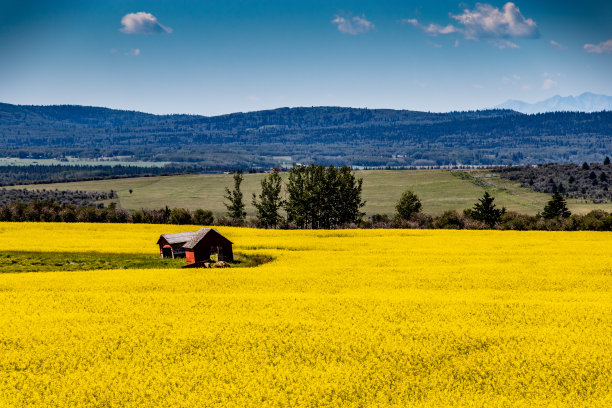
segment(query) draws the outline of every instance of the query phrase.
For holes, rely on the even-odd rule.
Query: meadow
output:
[[[424,212],[433,215],[438,215],[448,210],[461,211],[470,207],[488,190],[497,198],[495,202],[511,211],[532,215],[541,212],[550,195],[536,192],[530,189],[520,187],[518,183],[500,178],[498,174],[485,170],[458,171],[438,170],[408,170],[400,171],[378,170],[356,171],[357,177],[363,178],[363,198],[366,202],[364,209],[367,215],[378,214],[394,214],[396,204],[404,190],[411,189],[421,198]],[[203,208],[213,211],[217,216],[226,214],[223,197],[225,187],[233,188],[232,174],[207,174],[205,175],[191,175],[129,178],[121,179],[19,186],[6,188],[47,189],[101,191],[116,190],[120,204],[125,209],[137,210],[144,208],[182,207],[192,209]],[[245,174],[242,189],[248,215],[254,217],[255,211],[250,200],[253,193],[259,193],[261,180],[266,174]],[[568,207],[573,213],[584,214],[595,209],[601,209],[612,212],[612,203],[596,204],[575,199],[568,199]]]
[[[253,268],[223,269],[136,269],[0,274],[0,407],[114,407],[417,406],[612,406],[612,252],[612,234],[597,232],[550,232],[399,230],[286,231],[231,228],[218,229],[235,243],[235,252],[267,255],[275,261]],[[0,223],[0,247],[4,251],[21,251],[157,255],[155,242],[161,233],[189,230],[187,226],[112,224],[66,224]]]

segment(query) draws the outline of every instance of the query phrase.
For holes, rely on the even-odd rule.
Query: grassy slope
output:
[[[533,215],[542,209],[549,196],[520,187],[517,183],[502,179],[486,170],[471,171],[468,179],[462,179],[445,170],[419,170],[415,171],[361,171],[356,173],[364,179],[363,190],[363,197],[366,202],[365,210],[367,214],[383,213],[392,214],[396,203],[404,189],[413,189],[423,201],[423,210],[427,213],[436,215],[446,210],[462,210],[470,207],[483,194],[485,187],[491,190],[498,203],[505,206],[510,210]],[[25,188],[70,189],[107,191],[111,189],[118,191],[122,207],[128,209],[172,207],[201,208],[209,209],[218,215],[225,213],[223,202],[224,187],[232,187],[232,175],[187,175],[185,176],[151,177],[27,186]],[[254,215],[254,209],[251,204],[252,193],[258,192],[263,174],[245,174],[245,179],[242,187],[249,215]],[[611,212],[612,204],[597,205],[574,200],[569,202],[570,209],[576,213],[584,213],[596,208],[601,208]]]
[[[173,269],[183,267],[186,263],[185,258],[169,259],[160,259],[159,255],[139,254],[121,254],[90,252],[85,253],[77,252],[41,252],[9,251],[0,253],[0,273],[25,272],[77,271],[90,270],[133,269],[145,269],[149,268],[162,269]],[[236,254],[235,261],[232,265],[233,268],[240,267],[253,267],[271,261],[269,257],[253,255]]]

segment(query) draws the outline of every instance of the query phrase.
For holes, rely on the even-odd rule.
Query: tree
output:
[[[224,203],[227,209],[227,213],[228,217],[240,222],[244,221],[246,217],[245,205],[243,201],[243,194],[240,189],[241,184],[243,180],[243,176],[242,171],[238,171],[233,175],[234,181],[234,189],[230,190],[226,187],[225,191],[226,191],[224,198],[228,201]]]
[[[422,204],[420,200],[416,194],[409,190],[406,190],[402,195],[400,199],[396,205],[396,216],[401,219],[408,220],[412,215],[421,211]]]
[[[587,162],[584,162],[582,165],[582,169],[585,170],[589,170],[590,168],[590,167]]]
[[[611,161],[609,157],[607,156],[606,156],[603,162],[604,165],[610,165]]]
[[[314,229],[319,228],[331,228],[351,223],[358,223],[364,214],[359,210],[366,204],[361,199],[362,179],[357,179],[349,167],[344,166],[340,168],[313,164],[309,166],[296,166],[290,170],[287,185],[287,197],[286,208],[288,221],[295,224],[301,228],[309,227]]]
[[[507,212],[505,208],[498,209],[494,203],[493,204],[494,198],[486,191],[483,196],[474,206],[467,214],[474,219],[482,222],[491,228],[492,228],[501,221],[501,216]]]
[[[214,222],[214,217],[212,211],[208,210],[198,209],[194,212],[193,220],[194,224],[199,225],[212,225]]]
[[[184,225],[192,223],[192,218],[191,213],[187,210],[183,208],[173,208],[170,213],[169,219],[169,223],[171,224]]]
[[[336,209],[336,222],[340,225],[351,223],[359,223],[365,214],[359,210],[366,204],[361,198],[363,179],[354,177],[355,175],[348,166],[343,166],[339,168],[337,175],[338,181],[338,197]]]
[[[567,207],[565,198],[559,193],[555,193],[545,206],[542,215],[545,219],[564,218],[568,218],[571,214]]]
[[[280,210],[284,204],[281,194],[282,188],[282,179],[276,168],[274,172],[261,180],[261,191],[258,201],[256,194],[253,194],[253,200],[252,202],[256,209],[258,219],[261,226],[268,228],[275,228],[282,223],[283,218],[280,214]]]
[[[308,168],[304,166],[295,166],[290,170],[288,180],[286,187],[287,189],[288,199],[285,206],[287,214],[288,221],[293,223],[300,228],[304,228],[308,225],[310,218],[310,213],[309,209],[310,197],[311,192],[307,190],[306,185],[307,170]]]

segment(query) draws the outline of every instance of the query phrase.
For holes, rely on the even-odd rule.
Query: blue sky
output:
[[[0,0],[0,102],[27,104],[75,104],[103,106],[157,113],[191,113],[209,115],[291,106],[320,106],[324,105],[440,111],[488,108],[511,98],[534,102],[558,94],[579,94],[587,91],[612,95],[612,3],[608,1],[495,1],[478,3],[454,1],[305,1],[279,0],[273,1],[105,0]]]

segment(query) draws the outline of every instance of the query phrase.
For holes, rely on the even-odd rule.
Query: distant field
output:
[[[473,170],[454,174],[447,170],[406,170],[404,171],[358,171],[357,176],[363,178],[363,198],[366,202],[365,211],[368,215],[379,213],[393,214],[395,204],[404,190],[411,189],[422,198],[424,212],[436,215],[448,210],[461,210],[471,207],[477,199],[481,197],[486,187],[496,198],[496,202],[510,210],[533,215],[540,211],[550,196],[521,187],[516,183],[503,179],[487,170]],[[172,207],[199,208],[211,209],[217,216],[225,212],[223,201],[224,188],[232,186],[232,175],[215,175],[191,175],[156,177],[146,177],[110,180],[64,183],[24,186],[30,189],[64,189],[94,191],[117,191],[121,206],[127,209]],[[263,174],[245,174],[243,190],[249,216],[254,215],[254,208],[251,204],[252,193],[258,192]],[[569,209],[575,213],[584,213],[597,208],[612,212],[612,203],[595,204],[569,200]]]
[[[172,162],[133,161],[107,160],[91,160],[71,158],[66,161],[64,161],[53,159],[30,159],[8,158],[0,158],[0,166],[19,166],[42,165],[64,165],[95,166],[129,166],[149,168],[152,167],[162,167],[168,164]]]

